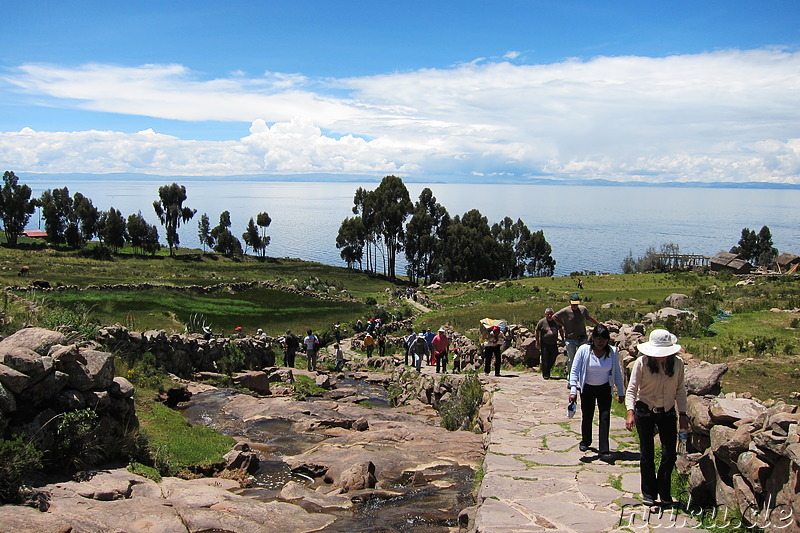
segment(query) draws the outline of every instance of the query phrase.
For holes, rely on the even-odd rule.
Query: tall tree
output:
[[[219,253],[231,257],[242,255],[242,249],[241,242],[231,233],[230,229],[231,223],[230,214],[227,210],[220,213],[219,225],[211,230],[211,235],[214,240],[214,250]]]
[[[0,214],[8,245],[13,247],[17,245],[18,237],[22,234],[36,207],[37,202],[31,199],[31,189],[27,185],[18,183],[18,177],[11,171],[5,171],[3,177],[3,186],[0,190]]]
[[[253,218],[251,217],[245,231],[242,235],[242,238],[246,245],[245,254],[248,246],[253,248],[254,252],[258,255],[261,248],[261,239],[258,228],[255,223]]]
[[[81,248],[95,236],[100,216],[100,212],[93,204],[91,200],[80,193],[76,192],[73,197],[72,208],[67,218],[67,227],[65,233],[66,241],[68,245],[74,248]]]
[[[745,227],[742,230],[740,239],[737,246],[732,247],[730,251],[732,253],[738,254],[741,258],[747,261],[753,261],[757,258],[758,241],[758,237],[756,233]]]
[[[45,190],[40,197],[39,203],[41,207],[48,239],[51,243],[58,244],[62,244],[66,242],[66,230],[68,223],[68,218],[72,211],[73,200],[70,196],[69,191],[67,187]]]
[[[757,266],[769,266],[776,261],[775,260],[778,255],[778,251],[777,248],[773,247],[773,242],[770,230],[767,226],[763,226],[759,232],[758,237],[757,254],[755,259]]]
[[[126,227],[128,240],[134,249],[134,253],[154,255],[161,247],[158,238],[158,232],[156,226],[147,223],[140,212],[128,216]]]
[[[160,200],[153,203],[154,209],[162,224],[165,228],[167,241],[169,248],[170,256],[174,256],[174,248],[180,244],[178,232],[181,222],[187,222],[196,214],[196,209],[192,209],[183,206],[183,202],[187,199],[186,188],[175,183],[169,185],[165,185],[159,188],[159,194]]]
[[[421,193],[405,230],[405,253],[407,261],[407,274],[412,282],[416,282],[421,278],[427,283],[435,276],[441,268],[441,252],[442,244],[450,219],[446,209],[438,203],[429,188],[424,188]]]
[[[404,238],[404,224],[406,219],[411,213],[413,206],[407,189],[401,179],[392,175],[383,178],[382,182],[370,196],[374,203],[373,208],[375,215],[375,222],[377,231],[381,236],[386,249],[387,269],[386,273],[391,279],[396,277],[396,254],[402,249]]]
[[[271,240],[269,235],[267,235],[267,229],[270,225],[272,220],[267,212],[262,212],[257,214],[256,223],[259,228],[260,232],[261,245],[260,250],[262,258],[266,256],[266,249]]]
[[[347,263],[348,268],[354,268],[356,262],[361,268],[364,251],[364,245],[366,238],[366,230],[360,216],[349,218],[345,218],[342,223],[339,229],[336,241],[336,247],[341,249],[340,254],[341,258]]]
[[[107,211],[102,213],[99,220],[98,227],[98,236],[102,244],[106,246],[114,252],[118,252],[125,244],[127,237],[127,233],[125,219],[120,211],[112,207]]]
[[[516,250],[519,256],[528,273],[534,276],[553,276],[556,261],[551,256],[552,250],[551,246],[547,241],[542,230],[531,233],[525,227]]]
[[[206,247],[213,247],[214,242],[211,236],[211,230],[209,216],[205,213],[203,213],[200,220],[198,224],[198,238],[200,242],[203,247],[203,252],[206,253]]]
[[[443,276],[445,281],[471,281],[483,279],[493,279],[497,277],[497,271],[495,267],[498,251],[497,241],[493,238],[487,219],[476,208],[460,216],[455,216],[448,228],[444,246],[444,253]]]
[[[738,254],[741,258],[758,266],[768,266],[774,261],[778,254],[778,250],[774,248],[770,229],[764,225],[758,233],[747,228],[742,229],[741,236],[738,245],[731,248],[730,252]]]

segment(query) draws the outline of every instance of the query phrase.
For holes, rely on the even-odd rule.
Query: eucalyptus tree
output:
[[[111,206],[108,211],[101,213],[98,223],[98,230],[97,234],[101,244],[112,250],[114,252],[118,252],[125,244],[128,237],[125,219],[120,211]]]
[[[211,230],[211,236],[214,240],[214,250],[229,257],[240,256],[243,252],[241,242],[234,236],[230,230],[231,223],[230,212],[226,210],[220,214],[219,225],[215,227]]]
[[[65,232],[66,243],[73,248],[81,248],[95,236],[100,216],[100,211],[95,207],[90,199],[77,191],[73,196],[72,207],[67,217],[67,224]]]
[[[159,194],[160,200],[153,203],[154,209],[161,223],[165,228],[167,241],[169,248],[170,256],[174,256],[174,248],[180,244],[178,232],[181,222],[188,222],[195,214],[197,210],[183,206],[183,202],[187,199],[186,188],[175,183],[169,185],[165,185],[159,188]]]
[[[524,228],[517,246],[517,252],[518,256],[523,263],[527,272],[531,275],[536,276],[552,276],[555,268],[556,262],[552,257],[552,248],[546,239],[543,230],[539,230],[535,232],[531,232]]]
[[[773,247],[773,242],[770,230],[768,226],[763,226],[758,233],[748,228],[743,228],[738,245],[733,247],[730,252],[739,254],[743,259],[752,263],[758,266],[767,266],[773,263],[778,254],[778,250]]]
[[[405,254],[407,262],[407,274],[412,282],[416,282],[421,278],[427,283],[441,270],[441,257],[442,245],[450,220],[447,210],[437,202],[430,188],[424,188],[421,193],[405,229]]]
[[[362,236],[361,247],[358,260],[360,264],[365,255],[365,267],[367,271],[375,272],[375,262],[378,240],[377,224],[375,222],[376,215],[374,198],[371,191],[359,187],[354,194],[354,204],[352,211],[360,221],[363,227],[363,231],[358,234]],[[348,236],[353,235],[352,228],[344,228]],[[340,226],[340,233],[343,231]],[[353,244],[348,244],[351,248]]]
[[[266,257],[266,247],[270,244],[271,238],[266,232],[271,223],[271,218],[267,212],[262,212],[257,214],[256,219],[256,224],[259,230],[260,245],[259,250],[261,257]]]
[[[62,244],[66,242],[66,230],[68,223],[68,218],[72,210],[73,201],[70,195],[68,188],[66,187],[45,190],[41,195],[39,202],[41,209],[48,241],[54,244]]]
[[[409,193],[403,181],[398,177],[391,175],[384,177],[381,183],[372,194],[376,215],[377,231],[381,236],[386,249],[387,273],[390,278],[396,278],[396,255],[402,249],[405,235],[404,228],[405,221],[413,209],[413,204],[410,199]]]
[[[23,232],[38,203],[36,200],[31,200],[32,190],[25,184],[20,185],[17,176],[11,171],[5,171],[3,177],[3,185],[0,191],[0,214],[8,246],[16,246],[19,237]]]
[[[336,247],[341,249],[340,254],[341,258],[347,263],[348,268],[353,268],[357,262],[361,269],[366,238],[366,229],[360,216],[350,218],[345,218],[342,223],[337,234]]]
[[[198,238],[203,248],[203,252],[206,253],[206,247],[213,247],[214,243],[213,239],[211,236],[211,230],[209,216],[205,213],[203,213],[198,224]]]
[[[497,242],[491,233],[487,218],[480,213],[476,208],[461,216],[455,216],[447,229],[447,234],[444,245],[443,277],[445,281],[467,281],[496,278],[498,270],[494,267],[499,255]]]
[[[134,249],[134,253],[154,255],[161,247],[159,240],[158,231],[155,225],[148,224],[139,210],[138,214],[133,214],[128,216],[126,227],[128,240]]]

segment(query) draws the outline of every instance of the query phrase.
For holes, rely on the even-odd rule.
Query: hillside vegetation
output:
[[[134,292],[121,290],[31,291],[6,290],[3,309],[5,334],[28,323],[52,327],[65,323],[88,337],[96,327],[118,322],[134,330],[161,329],[182,333],[192,313],[202,313],[218,332],[229,332],[239,325],[249,334],[260,328],[274,336],[289,328],[302,331],[307,328],[323,331],[340,321],[348,331],[356,320],[379,314],[403,317],[411,315],[411,307],[393,295],[402,287],[396,282],[352,270],[292,259],[244,257],[237,260],[180,248],[173,259],[164,255],[148,258],[123,253],[104,260],[87,254],[28,245],[25,249],[0,248],[0,282],[4,287],[27,286],[33,279],[47,280],[53,287],[148,283],[163,286]],[[800,313],[787,311],[800,309],[800,288],[796,277],[756,278],[752,285],[736,286],[738,279],[728,274],[663,273],[583,276],[582,299],[596,319],[633,323],[666,305],[663,299],[675,292],[691,296],[690,308],[700,318],[662,324],[677,333],[688,351],[701,359],[728,363],[731,369],[722,380],[726,391],[747,391],[760,398],[778,397],[795,402],[790,394],[800,390]],[[539,277],[488,283],[446,283],[439,290],[425,291],[435,303],[432,312],[416,317],[415,326],[436,328],[445,324],[476,338],[478,320],[489,316],[532,327],[548,307],[561,308],[577,286],[575,277]],[[208,293],[181,292],[171,287],[247,282],[262,281],[306,291],[303,295],[262,286],[235,291],[225,287]],[[29,267],[29,277],[17,276],[22,265]],[[326,299],[315,298],[311,293],[330,296]]]

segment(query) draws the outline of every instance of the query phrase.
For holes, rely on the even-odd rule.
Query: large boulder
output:
[[[728,366],[724,364],[712,364],[704,361],[695,366],[687,366],[685,372],[685,380],[688,393],[696,395],[717,394],[720,390],[720,378],[728,371]]]
[[[751,399],[741,398],[715,398],[711,401],[709,409],[712,419],[715,424],[732,424],[740,420],[748,420],[753,421],[766,409],[763,405]]]
[[[0,384],[4,385],[12,392],[18,394],[27,386],[30,380],[29,376],[10,367],[2,364],[0,364]]]
[[[33,381],[37,381],[43,378],[48,372],[52,371],[53,365],[52,359],[43,357],[35,351],[25,346],[11,346],[2,355],[2,359],[6,366],[10,367],[19,372],[28,376]]]
[[[51,346],[65,343],[66,338],[62,333],[38,327],[20,329],[11,335],[0,341],[0,358],[13,348],[18,347],[26,348],[43,356],[47,354]]]
[[[99,390],[105,390],[112,386],[114,375],[114,356],[110,353],[91,350],[82,350],[81,355],[86,362],[86,365],[78,361],[60,364],[60,370],[66,373],[69,377],[69,385],[73,388],[82,391],[87,391],[92,389]]]
[[[270,394],[270,380],[268,375],[266,372],[258,371],[250,371],[236,374],[233,379],[234,383],[259,394],[267,395]]]
[[[688,304],[690,302],[691,298],[685,294],[677,293],[673,293],[668,296],[664,300],[670,307],[679,308],[685,308]]]
[[[374,488],[377,482],[375,475],[375,465],[370,461],[356,463],[341,473],[340,477],[333,485],[339,487],[343,493],[358,490]]]

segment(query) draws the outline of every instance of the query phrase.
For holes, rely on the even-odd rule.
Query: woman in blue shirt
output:
[[[592,423],[596,404],[599,411],[599,453],[601,459],[610,459],[609,441],[612,382],[616,388],[619,402],[624,403],[625,393],[622,374],[618,359],[618,348],[609,345],[610,335],[608,328],[601,323],[594,327],[591,338],[591,343],[581,346],[576,353],[569,379],[570,389],[569,402],[575,401],[580,390],[582,416],[580,450],[587,451],[592,442]]]

